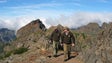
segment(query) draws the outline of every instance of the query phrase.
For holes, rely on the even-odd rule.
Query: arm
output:
[[[61,43],[62,42],[61,37],[61,33],[59,33],[59,42]]]
[[[61,44],[63,44],[63,43],[64,39],[63,41],[64,35],[63,34],[65,33],[62,33],[61,36]]]
[[[51,42],[53,42],[53,33],[54,33],[53,31],[50,37]]]
[[[72,32],[71,35],[72,44],[75,44],[75,38]]]

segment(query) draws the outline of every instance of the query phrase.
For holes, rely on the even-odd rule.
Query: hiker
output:
[[[70,32],[69,28],[65,27],[63,32],[61,36],[61,39],[64,50],[64,61],[68,61],[66,60],[70,59],[71,50],[71,46],[74,46],[75,44],[75,38],[71,31]]]
[[[60,31],[56,28],[52,33],[51,36],[51,41],[53,44],[53,57],[57,57],[57,55],[59,47],[61,35]]]

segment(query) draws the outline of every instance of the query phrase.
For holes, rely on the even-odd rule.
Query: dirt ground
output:
[[[54,58],[56,57],[53,57],[49,58],[48,63],[84,63],[75,58],[78,54],[79,53],[73,52],[71,54],[71,57],[68,61],[64,62],[64,57],[63,53],[60,53],[58,57]]]

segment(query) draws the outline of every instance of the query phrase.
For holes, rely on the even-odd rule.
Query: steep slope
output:
[[[38,18],[37,20],[35,20],[23,27],[18,30],[16,36],[17,34],[17,39],[16,40],[13,44],[17,46],[18,47],[24,46],[25,47],[30,47],[32,42],[37,42],[40,37],[41,39],[41,36],[43,36],[46,30],[46,28],[44,24],[42,22],[42,20],[41,22]]]
[[[41,59],[41,56],[44,49],[46,49],[47,46],[45,45],[49,42],[46,40],[45,34],[46,28],[44,24],[38,19],[36,20],[35,20],[26,25],[17,31],[17,36],[16,40],[12,42],[12,43],[8,45],[4,48],[5,54],[4,58],[5,57],[6,57],[4,61],[1,62],[3,63],[7,62],[12,63],[32,63],[32,60],[34,63],[36,59],[39,60]],[[20,54],[22,55],[19,55]]]
[[[36,20],[35,20],[23,27],[17,31],[17,37],[20,38],[18,37],[23,37],[35,32],[39,32],[37,31],[41,30],[45,31],[46,29],[45,25],[38,19]]]
[[[83,63],[112,63],[112,56],[111,58],[112,54],[112,38],[111,40],[112,36],[112,23],[106,24],[108,23],[104,23],[101,27],[100,30],[97,30],[97,27],[96,30],[94,30],[96,34],[94,36],[90,34],[89,33],[89,37],[86,37],[86,39],[82,41],[85,41],[85,43],[80,43],[84,45],[85,46],[79,47],[81,46],[77,47],[82,49],[81,50],[80,52],[78,57],[77,55],[78,60],[79,58],[83,61],[85,62]],[[87,31],[86,33],[88,33]]]

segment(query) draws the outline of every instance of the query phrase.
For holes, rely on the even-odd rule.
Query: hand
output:
[[[63,44],[60,45],[63,46]]]
[[[72,42],[72,46],[75,46],[74,42],[73,44]]]
[[[52,41],[49,41],[50,44],[52,44]]]

